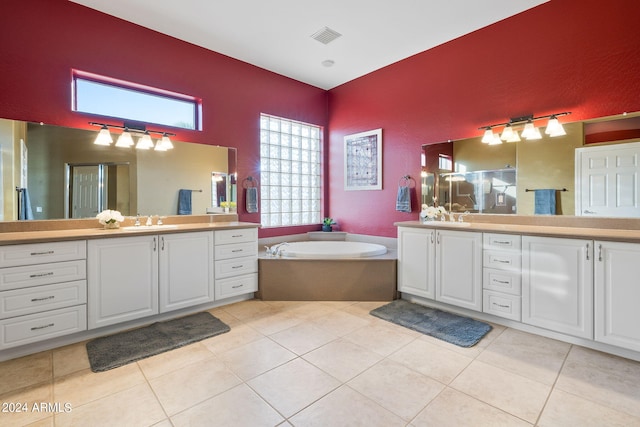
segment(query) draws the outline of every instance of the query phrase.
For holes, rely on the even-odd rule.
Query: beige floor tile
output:
[[[388,360],[383,360],[346,384],[352,388],[374,401],[388,410],[408,421],[415,417],[430,401],[442,391],[444,385],[417,372],[412,370],[401,364]]]
[[[213,308],[215,309],[208,310],[208,312],[232,328],[242,324],[244,322],[226,311],[222,308]]]
[[[311,352],[304,355],[304,359],[343,382],[348,381],[381,360],[383,356],[362,347],[350,341],[343,339],[337,339]]]
[[[383,356],[387,356],[403,347],[416,338],[414,336],[388,327],[382,324],[376,324],[363,327],[352,332],[344,336],[343,338],[379,354]]]
[[[320,301],[316,303],[329,306],[338,310],[345,308],[358,302],[356,301]]]
[[[268,403],[287,418],[324,396],[341,385],[339,381],[304,360],[298,358],[291,361],[286,364],[274,369],[251,380],[247,384],[252,388]]]
[[[606,407],[583,398],[565,392],[561,390],[555,389],[552,393],[548,401],[537,425],[540,427],[562,427],[569,426],[592,427],[600,427],[604,426],[613,427],[621,427],[640,426],[640,418]]]
[[[4,394],[0,395],[0,423],[3,427],[24,426],[36,422],[44,422],[52,416],[51,413],[39,410],[39,403],[45,403],[54,402],[51,382],[47,382],[8,392]]]
[[[284,312],[275,314],[251,319],[246,322],[246,325],[253,328],[262,334],[269,335],[279,332],[297,325],[303,322],[304,320],[286,311]]]
[[[215,354],[219,354],[241,346],[248,343],[264,338],[264,335],[260,333],[256,330],[245,324],[240,325],[232,328],[229,332],[201,341],[201,342],[207,349]]]
[[[166,419],[162,421],[153,425],[152,427],[173,427],[173,425],[169,419]]]
[[[233,372],[245,381],[283,364],[297,357],[296,355],[268,338],[261,339],[223,353],[218,356]]]
[[[310,303],[302,306],[292,308],[289,312],[293,315],[304,320],[311,320],[318,317],[325,316],[337,311],[337,308],[333,307],[329,305],[314,303]]]
[[[182,368],[190,364],[214,357],[214,356],[205,346],[198,342],[144,359],[137,362],[142,371],[147,379],[152,379]]]
[[[478,400],[450,388],[446,388],[411,422],[411,426],[420,427],[442,426],[471,427],[488,426],[495,427],[531,427],[531,424]]]
[[[449,384],[461,371],[473,361],[473,359],[443,347],[438,346],[422,340],[415,340],[391,355],[389,359],[395,361],[445,384]]]
[[[287,349],[299,355],[307,353],[337,338],[335,335],[331,334],[320,328],[308,322],[304,322],[283,331],[271,335],[270,338]]]
[[[0,363],[0,395],[10,391],[52,380],[53,376],[52,355],[50,351],[48,351],[6,361]]]
[[[98,373],[94,373],[88,369],[76,372],[67,376],[54,379],[53,387],[55,400],[61,402],[66,402],[71,403],[73,408],[107,396],[114,393],[125,390],[145,382],[146,380],[136,363],[132,363],[124,366],[107,371]]]
[[[508,329],[498,337],[478,356],[478,360],[543,383],[551,385],[555,382],[571,346],[570,344],[524,332]]]
[[[54,427],[54,416],[50,416],[46,418],[26,425],[24,426],[26,427]]]
[[[61,377],[81,370],[90,368],[90,365],[86,349],[86,342],[83,342],[52,350],[53,360],[53,373],[54,377]]]
[[[338,310],[311,320],[313,324],[329,333],[338,336],[343,336],[360,328],[369,325],[368,321],[362,318],[345,312],[340,310]]]
[[[640,363],[619,357],[580,347],[573,346],[569,354],[556,384],[557,388],[640,418]]]
[[[474,361],[450,384],[451,387],[531,423],[535,422],[545,403],[551,387],[482,362]]]
[[[355,303],[340,309],[341,310],[348,313],[370,320],[376,318],[368,313],[374,309],[378,308],[389,303],[390,302],[357,302]]]
[[[382,427],[405,426],[406,422],[399,417],[347,386],[342,386],[305,409],[289,420],[295,427],[324,427],[328,426],[335,427],[351,427],[355,426],[370,427]]]
[[[244,322],[250,319],[255,319],[260,317],[272,315],[278,313],[280,310],[276,307],[260,300],[253,299],[253,300],[244,301],[228,305],[223,307],[223,310],[238,319]]]
[[[234,387],[242,381],[220,361],[214,358],[209,358],[204,360],[190,364],[182,368],[156,378],[149,381],[162,406],[170,416]]]
[[[244,427],[269,427],[278,425],[283,421],[283,417],[272,408],[244,383],[230,390],[176,415],[171,418],[174,427]]]
[[[56,414],[55,419],[56,427],[77,426],[107,427],[114,426],[148,426],[161,421],[166,418],[165,413],[155,397],[149,386],[145,383],[75,408],[68,413]]]

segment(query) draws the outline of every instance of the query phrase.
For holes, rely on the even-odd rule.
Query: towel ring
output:
[[[242,185],[245,189],[252,187],[257,187],[258,184],[256,179],[251,176],[249,176],[243,180]]]
[[[405,175],[401,177],[398,184],[400,185],[398,186],[406,186],[411,187],[411,183],[413,182],[415,188],[415,180],[409,175]]]

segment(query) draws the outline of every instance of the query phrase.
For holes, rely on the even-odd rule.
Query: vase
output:
[[[120,227],[120,223],[116,221],[115,222],[111,222],[107,223],[104,224],[104,229],[117,229]]]
[[[435,217],[430,217],[426,216],[422,218],[424,224],[425,223],[431,222],[435,221]]]
[[[330,225],[322,225],[322,231],[325,232],[331,232],[332,230],[332,226]]]

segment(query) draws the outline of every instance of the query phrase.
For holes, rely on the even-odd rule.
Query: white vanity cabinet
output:
[[[398,258],[397,262],[398,280],[398,290],[401,292],[419,296],[435,300],[435,236],[436,230],[423,228],[398,227]]]
[[[87,245],[88,271],[88,328],[93,329],[153,315],[159,313],[158,296],[158,250],[159,242],[157,236],[133,236],[90,240]]]
[[[583,338],[593,339],[593,241],[576,239],[528,236],[522,236],[522,267],[523,271],[522,284],[522,322],[528,324]]]
[[[398,280],[399,290],[405,293],[432,299],[442,302],[478,311],[482,311],[482,233],[424,228],[399,227]]]
[[[215,299],[219,300],[258,291],[258,240],[257,227],[216,231],[214,236],[215,244]]]
[[[640,351],[640,291],[640,244],[634,243],[595,241],[594,249],[595,253],[595,340],[636,351]]]
[[[198,232],[167,234],[158,236],[159,242],[159,309],[160,313],[214,301],[214,282],[213,261],[214,253],[213,246],[214,236],[212,231]]]
[[[86,311],[87,285],[86,280],[86,240],[75,241],[26,244],[0,246],[0,349],[14,347],[87,330]]]

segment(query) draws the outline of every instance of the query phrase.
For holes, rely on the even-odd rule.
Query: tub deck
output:
[[[268,301],[390,301],[397,298],[397,259],[388,256],[354,259],[335,259],[329,260],[315,259],[259,258],[259,290],[255,297]]]

